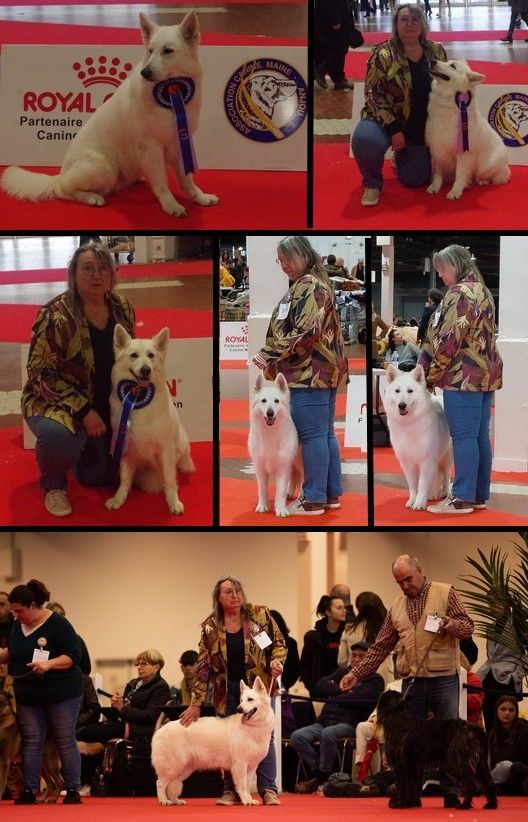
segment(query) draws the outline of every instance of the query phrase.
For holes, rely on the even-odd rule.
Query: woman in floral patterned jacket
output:
[[[274,379],[280,373],[284,374],[290,390],[291,412],[301,442],[304,473],[302,496],[289,510],[290,514],[307,515],[324,514],[326,509],[340,508],[339,498],[343,492],[339,446],[334,431],[334,422],[337,388],[348,381],[348,362],[345,354],[342,330],[336,307],[333,285],[317,253],[304,236],[289,236],[278,244],[278,262],[291,282],[291,286],[273,311],[264,346],[253,359],[253,363],[263,370],[266,379]]]
[[[68,266],[68,290],[39,309],[33,329],[27,367],[28,378],[22,393],[22,412],[29,427],[36,437],[36,456],[41,475],[40,484],[44,491],[44,506],[53,516],[66,516],[72,512],[67,492],[67,472],[73,468],[79,482],[87,486],[107,485],[111,480],[111,464],[109,455],[110,421],[109,401],[111,386],[110,376],[114,358],[112,341],[115,324],[120,322],[132,336],[134,332],[134,311],[126,299],[113,291],[116,279],[114,260],[110,252],[103,245],[91,243],[79,246]]]
[[[404,3],[398,6],[393,17],[393,33],[390,39],[373,48],[368,64],[365,85],[365,105],[361,113],[361,119],[352,136],[352,149],[363,178],[364,191],[361,203],[365,206],[377,206],[383,185],[383,164],[386,152],[391,146],[395,153],[397,179],[406,187],[420,187],[428,184],[431,176],[431,158],[424,140],[428,98],[431,86],[430,65],[433,60],[447,60],[443,46],[427,39],[428,27],[424,11],[420,5]]]
[[[186,726],[199,718],[201,704],[205,701],[208,683],[212,678],[213,684],[213,703],[218,714],[222,716],[234,714],[240,700],[240,680],[251,686],[258,675],[269,691],[273,680],[281,674],[287,653],[285,640],[266,606],[248,604],[241,582],[232,576],[219,579],[213,590],[213,613],[202,623],[197,672],[197,680],[193,688],[191,705],[180,717],[181,723]],[[267,755],[257,768],[257,788],[265,805],[280,805],[277,795],[275,750],[272,737]],[[239,803],[230,777],[224,781],[224,794],[216,804],[231,805]]]
[[[433,263],[448,290],[429,324],[426,338],[419,361],[426,373],[428,388],[433,389],[437,386],[443,389],[444,408],[453,441],[455,477],[451,493],[443,502],[428,507],[428,512],[462,514],[485,508],[490,491],[492,452],[489,430],[494,391],[502,387],[502,360],[495,343],[495,308],[493,298],[467,248],[459,245],[451,245],[433,254]]]

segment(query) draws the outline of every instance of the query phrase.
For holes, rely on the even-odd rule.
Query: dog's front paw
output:
[[[201,192],[193,198],[199,205],[205,206],[209,206],[219,204],[219,197],[213,194],[203,193],[205,192]]]
[[[412,510],[425,510],[427,506],[427,500],[425,500],[421,497],[417,497],[414,502],[412,506],[411,505]]]
[[[94,192],[86,194],[88,195],[86,201],[88,205],[96,207],[100,207],[105,206],[105,202],[104,198],[100,195]]]
[[[406,503],[406,508],[411,508],[415,505],[414,504],[416,498],[416,494],[412,493]]]
[[[185,207],[178,203],[176,199],[172,195],[169,199],[169,197],[160,201],[161,204],[164,211],[171,216],[182,217],[186,216],[187,213]]]
[[[241,803],[246,806],[256,805],[260,805],[259,801],[254,799],[250,796],[247,796],[249,797],[242,799],[241,797]]]
[[[167,503],[169,511],[172,514],[179,515],[184,513],[184,506],[178,497],[173,498],[167,498]]]
[[[462,194],[464,188],[456,186],[453,186],[446,196],[446,199],[452,200],[459,199]]]
[[[269,511],[269,507],[267,504],[259,502],[256,507],[255,510],[256,513],[265,513]]]
[[[438,182],[433,180],[426,190],[428,194],[437,194],[441,187],[441,183]]]
[[[117,494],[115,496],[109,499],[105,503],[105,508],[109,510],[115,510],[120,508],[123,504],[125,500]]]
[[[275,515],[278,517],[287,517],[290,515],[287,507],[285,506],[283,507],[276,507],[275,510]]]

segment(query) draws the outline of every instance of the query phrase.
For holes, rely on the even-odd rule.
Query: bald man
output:
[[[392,562],[393,577],[402,592],[392,604],[376,638],[363,661],[341,680],[340,686],[345,692],[376,671],[381,664],[398,644],[396,666],[403,680],[402,688],[409,708],[416,717],[425,718],[430,708],[437,719],[458,718],[459,688],[458,671],[460,663],[459,641],[470,637],[474,628],[473,622],[467,613],[460,597],[451,584],[428,581],[418,560],[410,555],[401,555]],[[445,807],[459,807],[455,787],[443,778]]]

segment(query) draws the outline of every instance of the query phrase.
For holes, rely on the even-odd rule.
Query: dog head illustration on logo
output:
[[[518,92],[511,92],[502,96],[496,100],[489,111],[488,122],[496,130],[506,146],[513,147],[528,145],[528,95]]]

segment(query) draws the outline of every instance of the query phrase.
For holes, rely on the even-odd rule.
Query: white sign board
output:
[[[187,338],[179,340],[170,340],[166,358],[167,386],[173,402],[176,406],[182,422],[191,442],[201,442],[212,441],[213,436],[212,413],[212,338]],[[27,379],[26,367],[29,350],[29,344],[22,344],[20,348],[21,352],[21,363],[22,387]],[[24,439],[24,448],[34,448],[35,438],[24,421],[23,431]]]
[[[247,322],[220,322],[220,349],[219,354],[220,360],[242,360],[246,362],[248,359],[248,326]]]
[[[365,375],[351,375],[350,380],[347,386],[347,392],[345,426],[345,434],[344,443],[346,447],[360,447],[362,452],[367,452],[367,415],[366,392],[366,379]]]
[[[308,98],[306,85],[307,61],[306,49],[301,47],[278,47],[202,46],[200,52],[204,68],[200,124],[194,140],[198,166],[207,169],[307,170],[306,119]],[[0,164],[16,164],[38,166],[61,166],[68,145],[82,125],[130,74],[143,55],[143,48],[138,46],[36,46],[2,45],[0,88]]]
[[[521,166],[528,165],[528,85],[517,85],[511,86],[491,84],[477,85],[475,96],[476,102],[481,113],[503,140],[508,150],[508,163],[512,166]],[[360,119],[361,111],[364,105],[364,82],[354,81],[351,129],[351,135]],[[350,143],[349,156],[353,157],[352,147]]]

